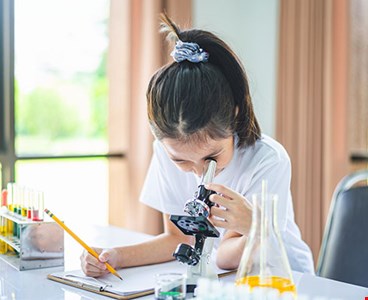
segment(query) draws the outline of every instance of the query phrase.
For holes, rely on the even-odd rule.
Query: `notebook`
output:
[[[123,282],[115,276],[111,274],[107,274],[101,277],[97,278],[88,277],[80,270],[61,272],[50,274],[47,277],[48,279],[79,288],[103,295],[118,299],[131,299],[154,293],[155,279],[155,275],[159,273],[173,272],[186,273],[188,267],[176,261],[172,261],[164,263],[137,267],[122,269],[118,271],[119,275],[123,278]],[[228,271],[217,269],[216,272],[221,275],[229,274]]]

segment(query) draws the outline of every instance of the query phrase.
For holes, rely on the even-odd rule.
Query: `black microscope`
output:
[[[215,193],[214,191],[205,189],[205,185],[212,182],[216,171],[217,162],[212,159],[207,159],[205,165],[204,170],[198,190],[195,193],[194,198],[189,200],[185,203],[184,210],[190,216],[176,215],[171,215],[170,219],[185,235],[193,235],[195,238],[195,245],[181,244],[178,245],[173,255],[178,261],[188,265],[187,278],[187,288],[188,292],[192,292],[196,286],[197,282],[200,277],[213,278],[217,278],[211,258],[211,254],[213,247],[214,239],[220,236],[219,232],[209,220],[210,210],[214,203],[209,200],[209,196]]]

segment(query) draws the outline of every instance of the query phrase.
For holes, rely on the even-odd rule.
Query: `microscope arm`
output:
[[[194,245],[195,250],[199,256],[202,254],[204,245],[205,244],[206,236],[205,236],[201,234],[195,234],[195,247]]]

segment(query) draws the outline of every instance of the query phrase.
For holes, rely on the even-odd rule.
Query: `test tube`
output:
[[[0,219],[0,235],[4,237],[7,235],[7,220],[6,218],[1,216]],[[4,254],[7,253],[7,243],[2,240],[0,240],[0,254]]]
[[[7,234],[7,223],[8,223],[6,218],[2,216],[0,216],[0,235],[5,237]],[[3,190],[1,194],[1,208],[2,212],[6,211],[7,209],[7,190]],[[7,243],[1,240],[0,243],[0,254],[5,254],[7,251]]]
[[[16,217],[20,219],[21,219],[22,210],[21,206],[22,208],[22,186],[18,185],[16,185],[15,193],[16,201]]]
[[[28,196],[28,188],[27,188],[23,186],[21,188],[21,213],[22,219],[25,219],[27,216],[27,210],[28,202],[27,204]]]
[[[8,196],[7,194],[8,206],[8,211],[9,209],[10,214],[13,214],[13,183],[8,183],[7,186]]]
[[[7,201],[8,199],[8,210],[10,215],[14,215],[14,193],[13,195],[14,189],[14,183],[8,183],[7,186],[8,196]],[[7,228],[8,232],[9,235],[13,235],[14,226],[14,222],[9,219]]]
[[[1,196],[1,207],[3,208],[7,208],[8,202],[7,197],[8,199],[8,192],[5,188],[3,191],[2,189]]]
[[[27,214],[27,218],[30,220],[32,220],[32,212],[34,204],[34,200],[35,194],[34,190],[30,189],[28,193]]]
[[[12,189],[13,207],[13,215],[16,219],[18,216],[19,197],[18,195],[18,187],[16,183],[13,183],[12,185]],[[13,236],[16,237],[18,232],[18,224],[17,222],[13,222]]]
[[[24,196],[23,190],[24,190],[23,186],[18,185],[17,188],[18,203],[17,208],[17,216],[21,221],[22,217],[22,211]],[[21,227],[18,223],[17,227],[17,231],[16,235],[19,240],[20,236]]]
[[[44,207],[44,193],[41,191],[36,191],[32,210],[32,221],[43,221]]]
[[[7,201],[8,213],[11,215],[13,215],[13,203],[14,197],[13,192],[15,183],[8,183],[7,186]],[[5,234],[6,236],[13,235],[14,222],[12,220],[8,219],[7,220],[7,233]],[[15,251],[11,246],[7,245],[7,251],[13,252]]]

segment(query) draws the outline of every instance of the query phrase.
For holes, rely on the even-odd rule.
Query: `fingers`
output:
[[[230,189],[225,186],[218,184],[211,183],[211,184],[206,185],[206,188],[210,189],[216,192],[217,192],[217,194],[213,194],[210,196],[210,200],[215,203],[226,208],[228,210],[238,209],[240,206],[244,206],[251,211],[252,207],[246,199],[240,194]]]
[[[80,258],[81,262],[81,266],[83,271],[87,276],[96,277],[100,276],[108,272],[105,263],[96,258],[90,254],[86,251],[84,251],[81,256]],[[100,248],[98,252],[102,252]],[[104,259],[104,255],[99,255],[102,256]]]
[[[230,199],[225,197],[217,194],[213,194],[210,196],[210,200],[215,203],[219,206],[227,207],[232,204],[231,203],[229,200],[232,200]]]
[[[221,195],[225,198],[232,199],[237,197],[241,194],[239,194],[236,192],[221,184],[210,183],[205,185],[206,189],[212,190]]]
[[[226,219],[226,218],[228,214],[226,210],[225,209],[213,206],[211,209],[211,215],[215,216],[219,218]]]
[[[249,232],[251,221],[252,206],[248,202],[245,197],[238,193],[225,186],[218,184],[211,183],[211,184],[206,185],[206,188],[214,191],[218,194],[212,194],[209,199],[217,205],[211,206],[211,215],[210,219],[216,227],[220,227],[229,230],[231,230],[243,235]]]
[[[231,212],[230,210],[222,208],[212,207],[211,210],[211,217],[212,215],[211,221],[216,221],[216,224],[213,225],[219,226],[225,228],[231,228],[228,226],[234,226],[234,223],[241,223],[239,222],[238,222],[237,218],[241,218],[244,216],[238,216],[238,215]]]
[[[104,251],[99,255],[99,261],[102,262],[108,262],[108,261],[110,257],[109,253]]]
[[[228,198],[221,195],[216,194],[212,194],[209,199],[216,204],[224,209],[230,211],[238,210],[242,206],[246,205],[245,201],[246,202],[244,197],[238,194],[233,198]]]
[[[211,216],[210,219],[214,226],[226,229],[229,229],[230,227],[228,222],[224,219],[219,219],[213,216]]]

